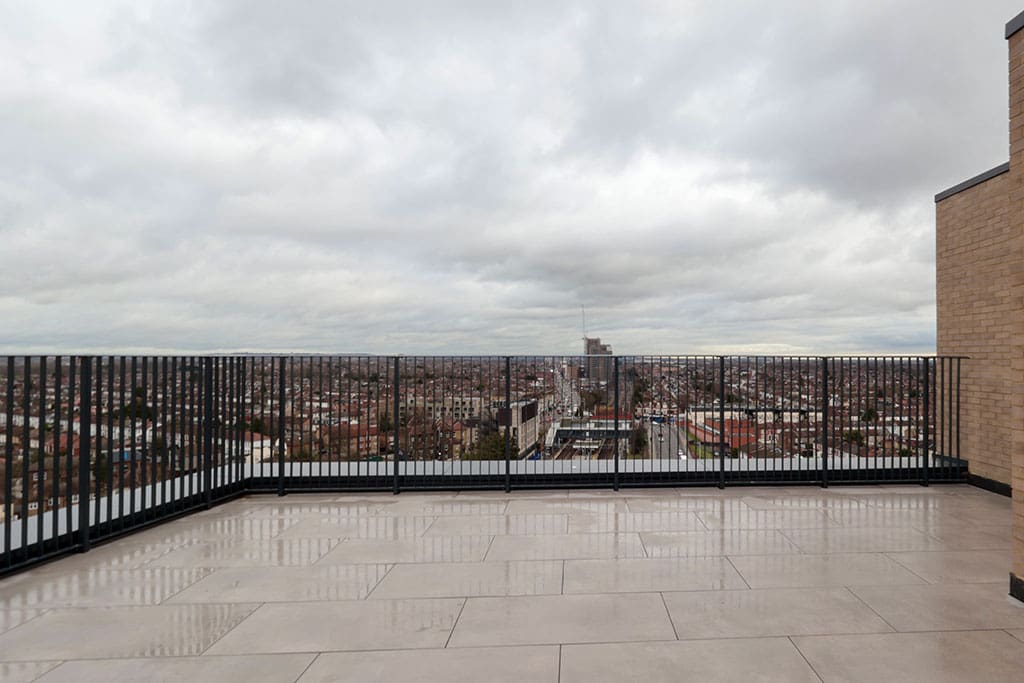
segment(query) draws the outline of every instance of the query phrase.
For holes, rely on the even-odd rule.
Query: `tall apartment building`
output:
[[[973,482],[1013,496],[1013,540],[1011,594],[1024,601],[1024,11],[1006,25],[1009,57],[1009,161],[936,195],[936,243],[937,353],[968,357],[962,362],[960,427],[961,453],[968,461]]]
[[[585,366],[585,377],[593,382],[609,383],[612,379],[613,363],[610,358],[600,358],[600,356],[611,356],[613,352],[609,344],[602,344],[600,338],[594,338],[584,337],[584,353],[587,357],[584,362]]]

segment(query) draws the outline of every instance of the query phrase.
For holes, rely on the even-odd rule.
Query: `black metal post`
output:
[[[820,471],[821,485],[824,489],[828,487],[828,472],[829,400],[828,367],[828,359],[823,357],[821,360],[821,381],[820,385],[821,393],[821,421],[820,425],[821,433],[821,445],[822,455]]]
[[[13,439],[8,436],[5,440],[4,457],[5,464],[4,489],[5,496],[3,505],[4,519],[3,544],[5,561],[3,568],[9,568],[13,563],[11,547],[13,520],[13,480],[14,476],[13,459]],[[14,432],[14,404],[15,400],[14,389],[15,360],[14,356],[8,356],[7,360],[6,391],[6,423],[9,434]],[[56,469],[53,476],[58,476]],[[67,496],[70,498],[70,489]],[[68,484],[70,488],[70,475]],[[68,456],[70,461],[70,452]]]
[[[393,360],[393,417],[392,421],[393,435],[393,494],[398,495],[400,491],[399,468],[400,432],[400,422],[399,418],[400,402],[399,390],[400,388],[400,359],[397,355]]]
[[[619,356],[613,357],[614,405],[614,461],[613,490],[618,491],[620,486],[619,477],[619,459],[620,433],[619,420],[620,400],[619,377]]]
[[[511,361],[510,357],[506,356],[505,361],[505,404],[507,416],[505,427],[504,441],[505,459],[505,493],[511,492],[510,460],[511,448],[511,438],[510,434],[512,417],[511,394]]]
[[[84,356],[81,360],[80,374],[80,420],[79,443],[79,485],[78,489],[79,551],[84,553],[90,549],[90,519],[89,510],[90,488],[92,409],[92,359]]]
[[[725,357],[720,355],[719,360],[719,455],[720,463],[718,488],[724,489],[725,485],[725,455],[727,443],[725,437]]]
[[[214,446],[213,437],[213,421],[214,417],[213,404],[214,397],[213,384],[214,363],[212,358],[204,358],[203,435],[203,481],[205,504],[207,508],[212,507],[212,451]]]
[[[930,385],[931,364],[928,358],[920,358],[924,368],[924,405],[923,410],[924,418],[923,441],[921,449],[922,467],[922,477],[921,486],[929,486],[929,444],[930,432],[929,430],[931,418]]]
[[[956,465],[959,474],[960,460],[960,446],[961,442],[960,435],[960,407],[961,385],[961,358],[956,357],[956,387],[955,410],[956,429],[955,444],[955,451]]]
[[[285,496],[285,398],[286,364],[287,358],[281,356],[279,360],[278,407],[278,496]]]

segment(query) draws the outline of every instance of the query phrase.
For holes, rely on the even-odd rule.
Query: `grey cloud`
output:
[[[931,194],[1005,158],[1005,49],[1000,26],[1017,11],[1010,1],[932,11],[929,3],[693,3],[481,3],[451,1],[436,3],[164,2],[0,8],[0,235],[4,243],[0,281],[0,350],[304,350],[424,353],[572,352],[579,350],[579,305],[586,304],[592,329],[623,352],[926,350],[934,345],[934,248]]]

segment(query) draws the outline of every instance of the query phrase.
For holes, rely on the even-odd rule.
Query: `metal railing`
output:
[[[963,481],[968,465],[959,455],[960,357],[525,356],[479,357],[291,356],[151,357],[101,356],[0,357],[0,473],[2,501],[0,574],[72,550],[87,550],[92,542],[208,506],[243,493],[321,490],[401,490],[427,488],[611,487],[649,485],[828,484]]]

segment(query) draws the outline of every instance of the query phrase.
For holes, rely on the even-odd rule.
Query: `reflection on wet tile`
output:
[[[186,547],[194,543],[190,540],[184,540],[168,542],[149,542],[138,540],[133,536],[94,547],[87,553],[73,554],[58,561],[42,565],[31,570],[31,575],[58,574],[77,571],[104,569],[108,570],[123,569],[134,569],[143,567],[149,562],[160,558],[177,549]]]
[[[267,518],[251,518],[243,516],[228,517],[202,521],[185,518],[146,530],[131,538],[156,543],[185,544],[206,541],[218,541],[230,539],[245,540],[268,540],[276,537],[296,522],[290,520]]]
[[[272,519],[293,520],[311,518],[320,518],[327,515],[342,516],[346,510],[351,512],[353,517],[374,514],[380,505],[336,508],[331,504],[327,503],[311,505],[293,503],[291,504],[278,504],[250,505],[243,508],[243,514],[247,517],[257,519]]]
[[[818,683],[819,679],[789,640],[784,638],[750,639],[655,643],[604,643],[596,645],[567,645],[562,647],[560,683],[590,683],[594,681],[643,681],[647,683],[675,683],[679,681],[754,681],[786,683]]]
[[[566,534],[568,530],[568,515],[497,515],[475,516],[449,516],[439,517],[426,531],[425,536],[499,535],[537,535]]]
[[[38,680],[36,679],[46,672],[53,669],[59,665],[59,661],[51,662],[20,662],[0,663],[0,680],[4,683],[27,683]]]
[[[800,549],[788,540],[781,532],[773,530],[718,530],[714,531],[669,533],[642,533],[641,536],[648,556],[653,558],[666,557],[686,557],[736,555],[761,555],[781,553],[799,553]]]
[[[29,607],[146,605],[158,604],[213,571],[209,569],[155,567],[129,570],[111,569],[89,569],[61,574],[44,574],[8,587],[0,583],[0,607],[8,608]]]
[[[514,499],[509,502],[506,514],[512,515],[553,514],[568,514],[591,513],[601,515],[605,515],[628,512],[624,499],[609,499],[567,498],[546,500],[540,499]]]
[[[56,609],[0,635],[0,661],[25,660],[178,656],[199,654],[237,625],[251,613],[256,605],[187,605],[183,606],[166,606]]]
[[[671,593],[664,593],[665,601],[680,639],[699,638],[778,636],[784,635],[885,632],[892,631],[888,625],[845,588],[824,588],[820,589],[784,589]]]
[[[547,594],[561,593],[562,565],[560,561],[526,562],[445,563],[437,564],[397,564],[373,592],[371,599],[390,598],[492,596]]]
[[[306,566],[311,565],[322,557],[332,548],[340,543],[340,539],[283,539],[266,541],[242,541],[232,540],[200,543],[175,550],[149,563],[149,566],[205,567],[274,566]]]
[[[357,564],[351,565],[301,567],[262,567],[222,568],[170,599],[168,603],[267,602],[341,600],[361,599],[366,597],[388,571],[390,564]]]
[[[279,535],[280,539],[303,538],[348,538],[397,539],[421,536],[436,518],[432,517],[407,516],[385,517],[342,517],[326,516],[321,518],[300,520]]]
[[[534,536],[496,536],[486,557],[487,561],[574,559],[621,558],[641,558],[646,556],[638,534],[632,533],[619,534],[609,533],[606,534],[589,534]]]
[[[748,496],[741,499],[744,505],[753,510],[788,510],[792,511],[805,510],[822,510],[835,511],[858,510],[865,507],[866,503],[853,495],[818,494],[814,495],[794,496],[780,496],[776,495],[762,496]]]
[[[376,539],[348,539],[336,547],[319,561],[318,565],[349,564],[377,564],[417,562],[473,562],[482,561],[491,541],[491,536],[465,536],[453,537],[435,536],[409,539],[386,540]]]
[[[242,656],[201,657],[183,657],[148,659],[111,659],[65,662],[41,679],[42,683],[107,683],[111,681],[207,681],[247,683],[273,683],[296,680],[314,659],[315,654],[298,654],[264,655],[257,654]]]
[[[694,558],[640,559],[590,560],[566,560],[565,565],[564,593],[600,593],[746,589],[747,585],[725,557],[699,557]]]
[[[974,632],[892,634],[802,637],[794,638],[793,642],[825,681],[925,681],[937,683],[959,683],[965,681],[1019,681],[1024,670],[1024,646],[1002,631],[980,631]]]
[[[588,514],[574,514],[569,516],[569,534],[585,533],[606,533],[705,530],[705,527],[694,512],[678,512],[664,511],[662,512],[642,512],[620,513],[606,515]]]
[[[452,635],[450,647],[465,647],[495,645],[539,644],[656,640],[674,640],[675,636],[660,595],[653,593],[631,594],[540,596],[489,598],[469,598]]]
[[[310,603],[269,603],[262,606],[249,618],[212,647],[207,654],[232,654],[396,649],[409,648],[443,648],[464,601],[460,599],[419,599],[415,600],[383,600]]]
[[[457,516],[480,515],[498,515],[505,514],[508,503],[504,500],[488,501],[431,500],[428,498],[417,497],[399,501],[389,505],[383,505],[378,514],[387,515],[437,516],[453,515]]]
[[[738,498],[730,498],[718,496],[690,496],[686,497],[649,499],[630,497],[627,501],[628,511],[632,513],[678,513],[708,511],[723,514],[734,511],[748,510]]]
[[[3,607],[5,608],[0,608],[0,633],[1,633],[20,625],[43,614],[44,610],[40,609],[16,609]]]
[[[695,513],[708,529],[786,529],[819,528],[837,525],[824,510],[813,509],[809,510],[748,510],[742,511],[732,511],[721,514],[714,512],[703,511]]]
[[[386,652],[334,653],[321,654],[298,683],[362,683],[366,681],[387,681],[393,683],[476,683],[484,677],[490,683],[557,683],[559,674],[559,648],[555,646],[511,647],[392,651]]]

